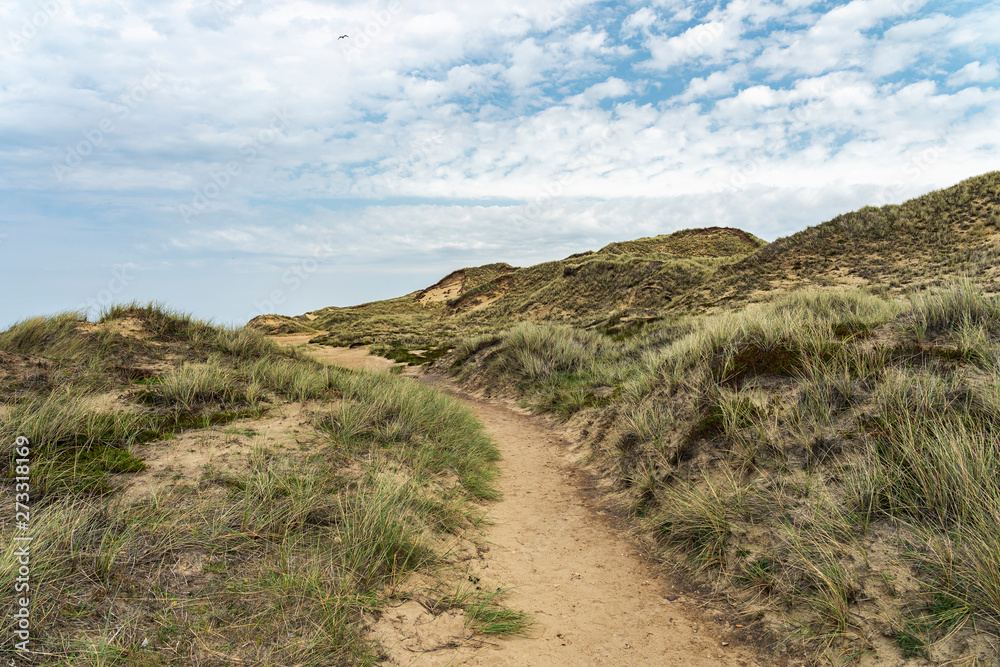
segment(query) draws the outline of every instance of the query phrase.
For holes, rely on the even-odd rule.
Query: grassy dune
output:
[[[576,254],[565,259],[522,268],[496,264],[459,270],[445,277],[435,286],[398,298],[343,308],[324,308],[296,318],[272,316],[257,318],[251,324],[269,332],[296,332],[307,322],[310,328],[328,333],[316,336],[314,342],[330,345],[348,345],[374,342],[384,346],[382,350],[421,349],[453,344],[459,339],[508,327],[522,321],[558,321],[584,326],[610,320],[643,322],[671,305],[676,298],[705,283],[719,268],[743,258],[765,243],[739,230],[713,228],[692,230],[606,246],[599,251]]]
[[[938,662],[959,656],[993,665],[998,656],[983,632],[997,634],[1000,608],[1000,299],[984,296],[983,286],[967,278],[896,301],[860,290],[798,292],[738,311],[659,322],[625,338],[560,325],[524,323],[504,333],[469,339],[445,360],[464,383],[519,397],[526,405],[566,420],[593,448],[594,462],[615,480],[620,499],[665,552],[679,555],[687,570],[733,601],[752,620],[831,659],[925,655]]]
[[[666,235],[616,243],[559,260],[522,268],[493,264],[454,271],[432,287],[401,297],[344,308],[323,308],[298,317],[262,316],[250,324],[272,333],[316,332],[315,342],[331,345],[381,344],[380,350],[399,357],[405,351],[452,346],[462,339],[512,327],[522,321],[565,323],[584,328],[638,327],[667,316],[717,313],[804,289],[867,289],[893,298],[964,275],[979,275],[994,283],[1000,276],[1000,172],[992,172],[897,205],[861,208],[769,244],[736,228],[689,229]]]
[[[991,172],[899,204],[880,207],[869,206],[837,217],[771,243],[721,270],[711,284],[704,284],[676,302],[676,306],[698,311],[741,306],[775,290],[788,291],[836,286],[868,286],[883,294],[899,296],[944,280],[966,275],[980,275],[988,284],[1000,278],[1000,172]]]
[[[34,664],[167,665],[254,663],[264,665],[374,664],[383,652],[363,631],[363,615],[376,613],[388,600],[408,595],[401,587],[408,572],[422,570],[441,581],[428,603],[465,609],[470,623],[484,632],[518,632],[526,626],[526,616],[500,606],[497,594],[461,590],[450,553],[482,518],[481,500],[494,498],[497,451],[471,413],[451,399],[399,378],[325,367],[279,347],[253,330],[217,328],[159,307],[132,305],[113,308],[94,324],[73,314],[27,320],[0,334],[0,439],[11,444],[20,435],[31,440],[31,615]],[[153,494],[126,501],[122,488],[147,466],[139,453],[143,444],[170,448],[177,439],[232,423],[234,439],[250,435],[244,464],[230,470],[206,469],[198,478],[176,478]],[[298,446],[276,445],[266,434],[269,416],[294,403],[305,410],[305,427],[295,432]],[[17,577],[12,503],[2,508],[4,556],[0,587],[11,591]],[[14,456],[9,449],[1,464],[6,497],[13,499]],[[13,596],[4,597],[0,634],[10,637]]]

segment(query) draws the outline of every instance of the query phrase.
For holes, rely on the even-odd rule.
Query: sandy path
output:
[[[610,524],[590,481],[573,465],[571,445],[535,419],[504,406],[459,395],[473,408],[503,452],[501,486],[505,498],[490,508],[490,517],[496,524],[488,529],[487,539],[494,545],[481,561],[483,579],[516,589],[506,604],[530,612],[538,624],[529,638],[508,638],[476,651],[466,649],[453,651],[451,664],[543,666],[558,665],[690,665],[694,666],[757,665],[750,650],[725,637],[726,631],[720,623],[706,618],[693,600],[682,595],[672,602],[666,598],[680,593],[671,588],[671,582],[654,570],[628,538]],[[411,665],[450,664],[429,653],[423,660],[416,656]]]
[[[485,643],[468,642],[453,627],[456,619],[430,616],[413,601],[388,610],[386,616],[398,613],[404,627],[391,649],[392,664],[426,667],[465,664],[503,667],[509,665],[538,667],[590,665],[624,666],[760,667],[752,649],[729,638],[723,623],[709,618],[696,602],[682,594],[609,519],[593,483],[574,464],[574,448],[539,420],[499,404],[481,400],[457,391],[449,381],[437,375],[417,378],[452,394],[473,408],[502,452],[500,487],[504,499],[490,506],[489,517],[495,524],[486,530],[491,549],[469,565],[471,570],[479,569],[483,582],[514,589],[505,604],[529,612],[537,623],[529,637],[499,639],[487,638]],[[420,625],[440,624],[450,647],[421,653],[404,647],[422,633]],[[364,349],[328,348],[316,357],[331,363],[341,363],[325,351],[333,350],[352,367],[366,367]]]
[[[316,359],[325,363],[354,369],[379,370],[387,370],[397,364],[393,361],[379,356],[369,355],[367,346],[362,346],[351,348],[308,344],[309,340],[319,334],[306,334],[278,335],[270,337],[281,345],[292,346],[298,346]]]

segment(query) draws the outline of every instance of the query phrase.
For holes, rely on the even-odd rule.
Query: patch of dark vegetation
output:
[[[836,322],[832,327],[833,334],[842,340],[848,340],[869,338],[873,335],[870,323],[854,320]]]
[[[903,619],[900,627],[893,635],[905,658],[926,657],[929,647],[963,623],[968,616],[968,610],[959,600],[943,595],[933,595],[931,601],[914,609]]]
[[[686,436],[685,441],[690,445],[702,439],[710,440],[723,434],[725,432],[722,409],[719,405],[714,404],[706,407],[702,410],[698,419],[691,427]]]
[[[888,355],[895,363],[908,366],[927,366],[931,364],[940,364],[944,362],[969,362],[975,359],[974,355],[949,347],[930,345],[924,345],[910,341],[900,341],[887,351]]]
[[[760,375],[791,377],[802,370],[804,358],[803,351],[793,339],[770,344],[764,344],[753,342],[747,342],[741,345],[733,353],[720,355],[712,365],[712,372],[721,384],[738,385],[747,379]]]
[[[40,451],[36,467],[36,500],[40,501],[51,495],[64,493],[79,494],[105,494],[113,491],[108,476],[115,473],[135,473],[146,469],[146,464],[128,451],[118,447],[100,444],[88,447],[59,448],[53,451],[47,450]]]
[[[809,446],[810,464],[814,466],[820,464],[827,464],[840,455],[843,450],[843,442],[837,438],[821,436],[817,436],[810,442]]]
[[[106,493],[112,490],[108,474],[139,472],[146,466],[130,452],[133,447],[193,429],[203,429],[241,419],[260,417],[265,411],[261,408],[249,408],[232,410],[143,414],[127,412],[103,413],[75,407],[72,396],[67,395],[53,403],[65,402],[65,407],[45,406],[32,410],[33,406],[26,405],[0,424],[0,432],[7,434],[15,431],[36,444],[34,486],[36,500],[50,502],[56,497],[68,493]],[[15,467],[12,457],[0,464],[0,475],[13,479]]]
[[[264,415],[267,411],[262,407],[245,407],[236,409],[216,410],[206,410],[195,412],[186,412],[180,411],[157,415],[153,421],[154,427],[143,432],[144,442],[183,432],[192,429],[203,429],[226,424],[238,420],[258,418]]]
[[[454,347],[446,343],[441,344],[436,346],[432,345],[425,349],[418,349],[409,348],[400,341],[392,341],[377,345],[372,348],[372,352],[381,356],[399,363],[404,363],[410,366],[419,366],[433,362],[449,353]]]
[[[346,347],[351,349],[375,344],[373,340],[364,338],[355,340],[346,340],[334,335],[328,334],[323,334],[309,339],[308,343],[328,346],[333,347]]]
[[[622,314],[616,314],[595,328],[603,334],[616,341],[623,341],[641,334],[648,326],[661,321],[663,318],[659,316],[632,317],[624,320]]]
[[[157,372],[146,368],[131,366],[119,366],[114,370],[126,380],[140,384],[154,384],[163,380],[157,377]]]
[[[554,377],[541,386],[533,387],[532,393],[536,395],[536,400],[532,401],[530,405],[533,409],[558,415],[562,419],[566,419],[584,408],[607,406],[613,402],[615,390],[611,387],[595,387],[582,378],[566,375]]]

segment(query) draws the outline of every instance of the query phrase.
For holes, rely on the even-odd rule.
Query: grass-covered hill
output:
[[[621,255],[633,254],[638,255],[659,254],[680,257],[729,257],[751,253],[766,245],[766,241],[738,229],[713,227],[683,230],[672,234],[653,237],[647,237],[631,241],[612,243],[601,249],[598,253]]]
[[[291,317],[275,315],[261,315],[252,319],[247,323],[248,327],[262,333],[273,335],[314,333],[316,330],[310,324],[311,318],[305,314],[297,317]]]
[[[497,605],[496,597],[464,584],[454,559],[466,548],[482,513],[481,501],[496,497],[497,451],[472,414],[452,399],[402,378],[324,366],[277,345],[254,330],[218,328],[154,305],[114,307],[93,323],[76,314],[27,320],[0,333],[0,440],[7,444],[0,465],[0,486],[7,501],[0,509],[0,542],[4,551],[0,587],[9,592],[0,603],[0,633],[11,646],[16,619],[19,536],[30,535],[30,654],[17,653],[18,664],[103,665],[371,665],[379,661],[383,647],[365,632],[364,616],[376,615],[387,600],[411,597],[433,609],[456,609],[479,632],[511,632],[525,627],[525,616]],[[417,570],[441,581],[418,592],[407,591],[402,582]],[[28,506],[29,531],[17,527],[15,495]],[[14,442],[27,442],[28,456],[15,453]]]
[[[524,320],[557,320],[578,322],[605,318],[616,312],[668,307],[672,299],[703,280],[718,267],[747,255],[765,243],[735,228],[687,229],[673,234],[608,245],[599,251],[576,254],[566,259],[515,270],[463,293],[447,303],[446,317],[471,321]]]
[[[961,275],[979,275],[992,285],[1000,276],[1000,172],[992,172],[897,205],[863,208],[769,243],[735,228],[690,229],[666,235],[617,243],[560,260],[522,268],[498,264],[456,270],[431,287],[398,298],[343,308],[329,307],[296,317],[262,316],[250,324],[270,333],[316,332],[318,341],[336,345],[379,342],[384,351],[436,347],[522,321],[555,322],[606,328],[620,332],[671,316],[719,311],[806,288],[870,289],[883,294],[899,295]]]
[[[862,290],[811,290],[784,295],[771,302],[705,316],[683,316],[652,324],[628,337],[554,323],[521,323],[511,329],[466,340],[436,364],[471,388],[511,399],[558,420],[592,450],[591,462],[614,486],[618,502],[663,555],[731,604],[750,634],[770,633],[776,645],[812,648],[816,664],[909,665],[997,665],[1000,658],[1000,298],[985,296],[982,283],[966,279],[893,300]]]
[[[604,247],[601,251],[578,253],[565,259],[519,269],[502,263],[457,270],[427,289],[393,299],[344,308],[327,307],[298,317],[263,316],[250,324],[270,333],[293,333],[305,326],[326,334],[316,341],[344,345],[366,342],[409,344],[416,347],[437,345],[457,336],[479,333],[521,321],[563,321],[581,324],[605,322],[609,319],[644,322],[655,311],[669,308],[673,299],[704,283],[716,270],[757,250],[764,242],[741,231],[727,228],[694,229]]]
[[[781,291],[830,286],[870,287],[895,295],[961,275],[977,275],[994,286],[1000,278],[1000,172],[991,172],[962,182],[952,187],[912,199],[902,204],[863,208],[775,241],[719,271],[710,285],[701,286],[679,302],[680,306],[694,309],[715,308],[724,304],[739,305]]]

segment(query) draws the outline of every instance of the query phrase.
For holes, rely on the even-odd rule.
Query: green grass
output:
[[[720,488],[712,483],[701,486],[680,483],[661,487],[657,492],[657,507],[662,508],[652,513],[647,520],[659,535],[662,544],[669,546],[684,545],[697,569],[717,567],[725,563],[725,543],[732,530],[729,508],[731,501],[725,487]]]
[[[960,627],[968,617],[970,611],[951,597],[938,594],[925,605],[921,606],[904,618],[895,634],[895,638],[901,649],[904,657],[926,657],[928,648],[937,640]]]
[[[353,449],[375,445],[385,448],[387,454],[406,458],[415,471],[432,475],[454,473],[471,496],[484,499],[496,499],[498,495],[493,483],[497,473],[494,463],[499,457],[499,453],[471,412],[445,396],[425,391],[405,379],[371,374],[349,373],[341,377],[344,402],[336,411],[319,417],[318,425]]]
[[[450,582],[456,575],[442,564],[457,536],[473,535],[483,516],[482,500],[496,498],[497,450],[471,412],[452,399],[406,379],[330,368],[278,347],[257,332],[215,327],[159,306],[130,304],[109,309],[96,324],[74,314],[28,320],[0,334],[0,349],[42,359],[47,382],[30,381],[36,371],[16,356],[3,357],[5,385],[18,400],[0,415],[0,437],[10,442],[20,435],[31,440],[32,577],[45,582],[31,598],[37,664],[203,664],[241,661],[264,665],[374,665],[383,652],[363,631],[363,618],[378,614],[415,570]],[[177,486],[125,503],[121,489],[147,466],[137,453],[146,442],[168,451],[174,434],[205,429],[234,441],[253,439],[244,461],[206,472],[196,482],[177,475]],[[303,423],[292,430],[299,447],[271,446],[271,424],[222,431],[216,428],[233,421],[263,419],[291,401],[304,401]],[[501,605],[494,595],[463,601],[480,633],[517,633],[528,617]],[[14,563],[12,504],[1,516],[7,564]],[[13,455],[0,460],[0,481],[13,495]],[[11,635],[11,598],[1,610],[0,634]],[[0,572],[0,584],[12,590],[17,570],[6,566]],[[439,605],[463,606],[442,592]]]
[[[310,342],[338,346],[373,343],[376,352],[405,363],[419,364],[430,355],[412,355],[412,350],[447,347],[462,339],[487,334],[525,320],[546,320],[591,326],[623,340],[637,335],[661,317],[649,313],[673,303],[674,297],[706,282],[719,270],[754,251],[764,242],[738,230],[713,228],[708,230],[685,230],[669,235],[622,244],[613,244],[597,252],[580,253],[562,260],[521,268],[498,264],[461,269],[443,279],[453,287],[455,296],[445,301],[424,301],[428,289],[393,299],[343,308],[325,308],[315,311],[309,326],[329,333],[316,336]],[[298,324],[298,320],[283,319],[286,324]]]
[[[674,306],[698,309],[744,306],[756,297],[774,289],[777,282],[791,283],[793,289],[815,289],[831,285],[844,285],[846,276],[866,281],[869,286],[897,297],[939,286],[944,282],[975,274],[992,282],[1000,273],[1000,249],[995,236],[1000,230],[994,222],[1000,218],[1000,198],[997,194],[1000,172],[995,171],[968,179],[952,187],[915,198],[900,205],[868,206],[776,240],[737,262],[729,264],[714,275],[713,279],[674,300]]]
[[[478,576],[470,576],[465,580],[461,580],[457,586],[454,593],[445,599],[448,606],[461,608],[465,611],[468,622],[479,634],[501,636],[525,636],[536,626],[532,618],[522,611],[511,609],[502,604],[503,599],[511,592],[501,587],[493,589]]]
[[[220,364],[217,359],[204,364],[186,364],[163,378],[161,383],[141,394],[141,399],[148,402],[161,402],[169,406],[189,410],[207,403],[218,402],[224,404],[246,402],[246,395],[232,381],[231,372]]]
[[[459,269],[445,278],[455,294],[448,301],[423,301],[428,289],[392,299],[343,308],[324,308],[311,312],[308,326],[327,333],[313,339],[328,345],[401,342],[400,349],[424,349],[432,341],[453,341],[493,333],[525,321],[559,323],[600,330],[619,340],[631,339],[662,319],[674,319],[697,313],[718,313],[724,308],[742,307],[788,291],[810,290],[822,310],[831,292],[853,289],[859,281],[870,291],[896,297],[916,295],[960,276],[979,275],[994,282],[1000,275],[1000,246],[997,242],[1000,202],[996,193],[1000,172],[991,172],[898,205],[862,208],[768,244],[742,230],[723,228],[689,229],[662,236],[612,243],[598,251],[580,252],[561,260],[520,268],[497,264]],[[845,310],[834,326],[840,339],[869,336],[871,313],[851,312],[852,305],[865,308],[865,299],[858,297],[851,304],[840,300],[834,307]],[[303,316],[283,319],[283,328],[302,326]]]
[[[61,347],[59,352],[64,353],[77,351],[70,342],[79,343],[74,334],[78,324],[84,319],[80,313],[65,313],[51,318],[39,317],[27,319],[14,325],[0,335],[0,350],[28,354]]]

